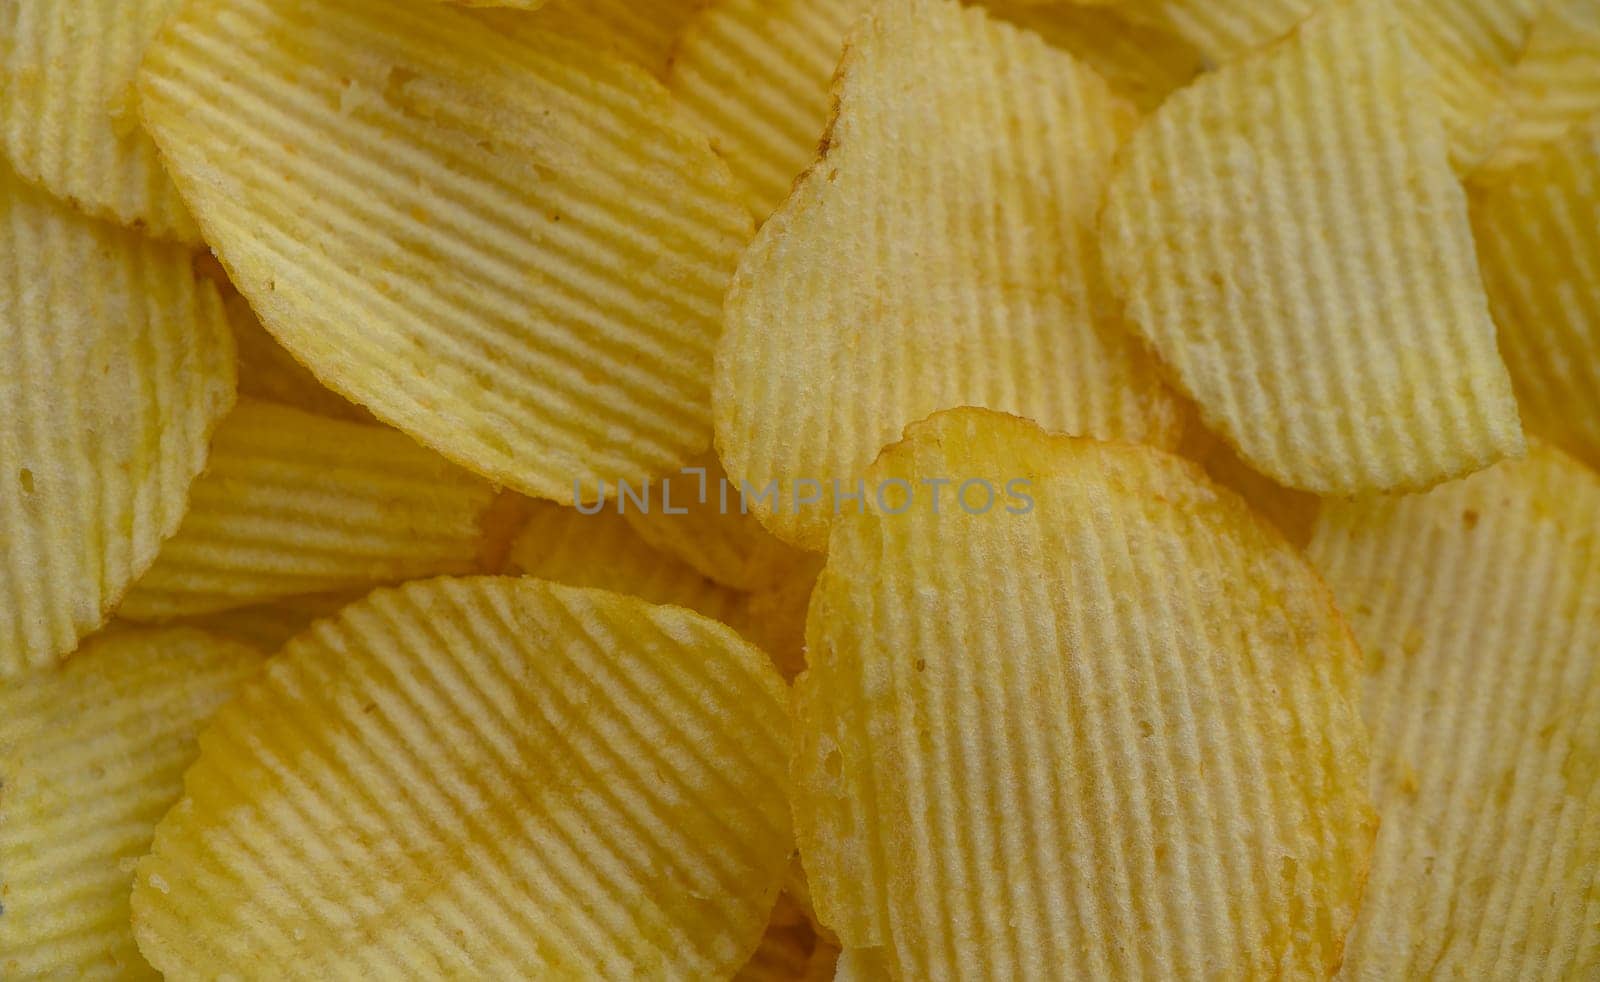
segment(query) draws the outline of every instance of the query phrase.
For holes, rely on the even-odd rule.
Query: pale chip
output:
[[[1473,179],[1484,180],[1536,159],[1544,146],[1558,140],[1600,111],[1600,5],[1591,0],[1549,0],[1535,21],[1510,80],[1510,119],[1494,150]]]
[[[1203,77],[1168,100],[1120,153],[1101,222],[1107,272],[1133,323],[1199,407],[1206,422],[1253,467],[1284,486],[1328,495],[1424,488],[1521,453],[1523,443],[1517,410],[1477,267],[1464,192],[1451,170],[1432,99],[1413,74],[1402,28],[1381,0],[1335,0],[1285,40]]]

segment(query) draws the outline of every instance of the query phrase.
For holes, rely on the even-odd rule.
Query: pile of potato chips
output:
[[[1360,979],[1600,979],[1600,0],[5,0],[0,28],[0,978]]]

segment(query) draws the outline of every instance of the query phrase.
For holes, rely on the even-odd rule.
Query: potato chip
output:
[[[512,545],[507,571],[570,585],[604,590],[639,597],[654,603],[686,607],[745,632],[748,621],[746,596],[708,580],[687,564],[650,546],[626,519],[616,513],[614,504],[588,515],[571,508],[538,501],[530,503],[526,523]]]
[[[778,538],[813,551],[822,548],[833,513],[860,507],[858,478],[872,459],[906,424],[942,408],[973,403],[1017,412],[1064,431],[1173,443],[1179,434],[1177,403],[1134,338],[1125,331],[1100,276],[1092,226],[1100,185],[1117,144],[1137,116],[1097,75],[1034,34],[947,0],[888,0],[860,23],[840,68],[839,107],[824,154],[746,252],[726,302],[727,327],[717,353],[715,402],[718,451],[748,505]],[[934,147],[928,155],[882,152],[884,145]]]
[[[1600,5],[1591,0],[1550,0],[1533,24],[1521,56],[1510,79],[1510,109],[1512,117],[1497,146],[1475,178],[1501,173],[1536,159],[1543,146],[1557,140],[1600,110]]]
[[[1284,486],[1325,494],[1423,488],[1522,452],[1518,414],[1475,262],[1464,193],[1450,169],[1430,98],[1415,82],[1401,28],[1381,1],[1336,0],[1285,41],[1203,77],[1168,100],[1120,153],[1101,222],[1106,269],[1135,326],[1163,358],[1179,386],[1195,399],[1208,426],[1238,450],[1245,462]]]
[[[268,603],[181,618],[172,625],[191,627],[248,644],[264,652],[276,652],[290,639],[306,630],[317,620],[334,615],[344,607],[365,596],[366,590],[290,597]]]
[[[0,950],[0,975],[6,978],[159,979],[138,952],[128,923],[133,862],[148,849],[155,824],[182,793],[182,774],[196,757],[196,734],[205,721],[260,664],[262,656],[251,648],[189,629],[113,630],[90,639],[66,665],[0,684]]]
[[[783,765],[790,738],[785,686],[762,654],[725,627],[685,610],[527,579],[437,579],[379,591],[290,643],[200,737],[200,758],[185,777],[185,797],[157,827],[152,853],[138,864],[132,898],[133,924],[141,952],[168,977],[253,977],[285,971],[307,978],[730,977],[757,947],[783,878],[791,842]]]
[[[192,487],[189,512],[175,536],[163,546],[153,567],[137,581],[117,613],[142,622],[253,605],[285,597],[333,592],[439,574],[475,572],[485,534],[484,519],[498,491],[398,432],[383,427],[332,420],[271,403],[244,399],[217,430],[207,471]]]
[[[234,354],[220,298],[213,284],[195,280],[188,251],[82,217],[0,169],[0,372],[0,679],[53,662],[103,624],[129,584],[148,568],[183,516],[190,482],[204,467],[210,433],[234,400]]]
[[[535,20],[526,18],[518,26],[497,20],[513,31],[527,27],[573,39],[610,51],[642,67],[660,79],[666,76],[673,47],[689,21],[706,0],[551,0]]]
[[[229,285],[223,290],[224,302],[238,354],[238,385],[240,394],[287,405],[326,417],[362,422],[375,422],[367,411],[326,388],[264,329],[245,300]]]
[[[737,487],[728,480],[715,454],[707,453],[679,474],[653,483],[656,495],[652,501],[646,487],[644,502],[619,496],[616,506],[643,540],[654,548],[680,559],[708,578],[737,590],[754,591],[779,585],[794,567],[806,560],[806,555],[777,540],[743,509]]]
[[[871,468],[869,480],[901,488],[884,507],[836,522],[808,621],[809,670],[796,681],[795,817],[798,840],[818,913],[848,948],[884,946],[898,978],[1046,978],[1068,965],[1087,978],[1327,978],[1336,967],[1361,894],[1377,819],[1368,802],[1366,741],[1357,706],[1360,656],[1326,589],[1294,549],[1231,494],[1208,483],[1195,465],[1152,448],[1048,435],[1031,422],[980,410],[955,410],[916,425]]]
[[[1535,443],[1528,456],[1418,496],[1326,503],[1308,552],[1350,617],[1368,659],[1363,710],[1372,735],[1374,793],[1383,818],[1360,918],[1347,950],[1344,979],[1590,979],[1600,973],[1600,591],[1600,478],[1557,450]]]
[[[1509,366],[1528,426],[1595,467],[1600,467],[1600,114],[1585,126],[1543,149],[1536,161],[1516,170],[1475,197],[1473,216],[1484,277],[1500,332],[1500,350]]]
[[[188,244],[200,244],[200,232],[165,171],[154,143],[139,126],[134,80],[143,50],[164,22],[181,4],[181,0],[10,0],[0,5],[0,127],[6,157],[19,174],[89,214]]]
[[[710,372],[723,292],[750,227],[725,168],[656,81],[600,51],[531,29],[500,31],[479,16],[444,4],[399,4],[383,0],[199,0],[186,6],[151,47],[140,80],[144,117],[221,260],[268,330],[330,387],[472,470],[528,494],[571,502],[575,489],[674,470],[710,444]],[[524,24],[542,23],[543,13],[513,15]]]
[[[880,947],[845,949],[841,951],[836,962],[834,982],[889,982],[893,977],[886,952]]]
[[[790,571],[783,581],[772,587],[752,593],[748,601],[748,636],[773,658],[780,671],[789,680],[805,668],[805,628],[810,598],[823,565],[822,557],[812,556]]]
[[[1171,33],[1192,45],[1214,66],[1224,64],[1281,38],[1325,4],[1328,0],[1127,0],[1115,7],[1117,13],[1131,20]]]
[[[1225,442],[1197,424],[1185,437],[1179,453],[1201,465],[1212,480],[1237,494],[1258,513],[1281,531],[1292,544],[1302,547],[1308,542],[1322,499],[1315,495],[1286,488],[1250,467]]]

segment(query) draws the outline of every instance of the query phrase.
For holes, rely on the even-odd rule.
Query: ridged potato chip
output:
[[[1029,32],[948,0],[886,0],[858,24],[839,71],[837,112],[822,155],[742,258],[726,303],[726,330],[717,351],[715,397],[717,448],[728,473],[762,522],[781,539],[806,549],[821,549],[835,507],[857,508],[836,495],[850,495],[873,456],[907,424],[934,411],[968,403],[1017,412],[1064,431],[1172,443],[1180,430],[1177,403],[1134,338],[1125,331],[1100,274],[1092,225],[1101,185],[1118,142],[1134,126],[1137,114],[1092,71]],[[884,145],[934,147],[927,156],[883,152]]]
[[[147,630],[114,629],[88,640],[67,664],[0,684],[0,977],[15,979],[159,979],[137,951],[128,918],[134,861],[148,849],[157,822],[182,793],[182,774],[197,755],[196,736],[201,726],[261,664],[261,655],[252,648],[189,629]]]
[[[1600,977],[1600,524],[1600,477],[1557,450],[1535,443],[1528,456],[1418,496],[1326,503],[1307,554],[1325,576],[1367,654],[1364,712],[1372,737],[1374,795],[1383,818],[1361,915],[1347,950],[1343,979],[1589,979]]]
[[[513,30],[523,26],[579,40],[612,52],[637,64],[659,78],[665,77],[674,45],[689,21],[706,0],[550,0],[537,19],[524,19],[521,25],[506,25]]]
[[[501,30],[483,16],[442,4],[360,0],[195,0],[151,44],[140,77],[143,116],[222,263],[269,331],[328,386],[466,467],[527,494],[571,502],[575,489],[674,470],[710,445],[710,371],[725,286],[751,228],[726,169],[657,82],[605,52],[532,28]],[[508,15],[526,26],[543,22],[543,12]]]
[[[1509,367],[1528,426],[1595,467],[1600,467],[1600,118],[1599,114],[1563,139],[1545,146],[1532,163],[1517,169],[1475,195],[1473,215],[1480,258],[1493,309],[1500,328],[1500,350]]]
[[[309,628],[316,620],[334,615],[344,607],[363,597],[368,590],[290,597],[270,603],[181,618],[171,625],[196,628],[218,636],[234,639],[266,652],[275,652],[292,638]]]
[[[1284,41],[1202,78],[1167,101],[1120,153],[1101,220],[1105,268],[1134,325],[1162,358],[1179,386],[1195,399],[1207,424],[1252,466],[1284,486],[1325,494],[1425,488],[1522,452],[1523,433],[1475,258],[1465,195],[1451,169],[1429,94],[1414,74],[1402,28],[1382,0],[1335,0]]]
[[[649,545],[626,519],[609,506],[591,515],[571,508],[538,501],[530,503],[525,523],[512,545],[507,571],[579,587],[599,589],[641,598],[657,604],[683,606],[746,633],[748,622],[746,595],[714,582],[680,560]]]
[[[837,958],[834,978],[834,982],[890,982],[893,978],[886,952],[881,948],[855,948],[842,950]]]
[[[1512,117],[1496,148],[1473,178],[1481,180],[1535,160],[1546,144],[1553,143],[1600,111],[1600,5],[1591,0],[1550,0],[1535,20],[1510,82],[1510,109]]]
[[[485,518],[498,493],[494,487],[387,427],[334,420],[263,401],[243,400],[217,430],[206,472],[192,487],[188,513],[175,536],[164,544],[154,565],[134,585],[117,612],[127,619],[151,621],[254,605],[286,597],[326,593],[439,574],[476,572],[486,533]]]
[[[798,841],[818,914],[848,948],[883,946],[898,978],[1045,978],[1064,972],[1090,978],[1329,978],[1357,910],[1377,821],[1368,799],[1366,736],[1358,713],[1360,654],[1326,589],[1296,550],[1189,462],[1152,448],[1049,435],[1028,421],[966,408],[918,423],[870,469],[869,478],[903,488],[887,507],[836,522],[808,621],[809,668],[795,683],[794,809]],[[1027,481],[1026,506],[993,493]]]
[[[200,737],[200,757],[185,777],[185,797],[157,827],[152,851],[138,866],[131,901],[139,950],[170,979],[271,974],[310,979],[337,977],[730,977],[755,951],[780,888],[791,844],[783,765],[790,738],[786,688],[765,657],[727,628],[687,611],[528,579],[478,578],[419,582],[377,592],[289,644]]]
[[[238,387],[240,394],[290,406],[321,416],[360,422],[375,422],[367,411],[326,388],[264,329],[243,297],[233,290],[230,283],[223,291],[224,303],[238,355]]]
[[[807,556],[776,539],[742,508],[737,488],[729,482],[715,454],[707,454],[677,475],[654,483],[658,494],[645,511],[619,499],[621,513],[643,540],[658,550],[677,557],[709,579],[737,590],[756,591],[776,586]]]
[[[0,679],[53,662],[106,622],[128,585],[147,569],[184,514],[190,482],[204,467],[210,433],[235,400],[234,350],[216,286],[194,276],[188,252],[79,215],[0,168],[0,425]]]
[[[200,244],[200,232],[163,167],[156,146],[139,126],[134,80],[143,51],[165,20],[181,6],[181,0],[10,0],[0,5],[0,139],[6,157],[19,174],[89,214],[186,244]]]

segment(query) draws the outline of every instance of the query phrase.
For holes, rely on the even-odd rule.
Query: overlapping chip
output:
[[[202,735],[200,758],[186,776],[184,798],[157,827],[153,851],[138,865],[131,903],[139,950],[170,979],[291,972],[306,977],[730,977],[756,949],[783,878],[791,845],[783,766],[790,736],[785,686],[764,656],[725,627],[681,609],[528,579],[427,580],[375,593],[291,642]]]
[[[1134,326],[1162,358],[1179,387],[1195,399],[1206,422],[1252,466],[1284,486],[1326,494],[1425,488],[1522,452],[1518,413],[1477,268],[1464,193],[1450,168],[1433,101],[1411,66],[1402,26],[1379,0],[1335,0],[1284,41],[1203,77],[1165,102],[1120,154],[1101,221],[1107,272]]]
[[[224,302],[238,355],[238,386],[240,394],[287,405],[326,417],[362,422],[373,422],[371,415],[361,408],[327,389],[262,327],[245,299],[231,288],[231,284],[223,288]]]
[[[342,608],[362,597],[368,591],[352,591],[337,593],[290,597],[268,603],[181,618],[173,622],[173,626],[193,627],[215,635],[240,641],[264,652],[276,652],[289,640],[309,628],[316,620],[334,615]]]
[[[1383,819],[1360,919],[1348,947],[1343,978],[1592,979],[1600,969],[1600,562],[1600,477],[1553,448],[1535,443],[1528,456],[1418,496],[1326,503],[1307,554],[1325,576],[1367,654],[1364,712],[1372,737],[1374,794]]]
[[[506,18],[494,18],[494,24],[514,32],[529,28],[538,33],[547,32],[605,49],[635,63],[657,77],[665,77],[675,43],[689,21],[706,0],[549,0],[536,18],[523,18],[519,23]]]
[[[536,28],[549,12],[507,14],[525,27],[503,30],[482,15],[443,4],[358,0],[198,0],[186,6],[150,48],[140,78],[143,116],[220,259],[267,329],[328,386],[477,473],[529,494],[570,502],[576,489],[674,470],[711,443],[709,374],[725,285],[750,228],[724,166],[655,81],[607,52]]]
[[[1179,453],[1201,465],[1212,480],[1236,493],[1259,514],[1277,527],[1292,544],[1303,547],[1309,539],[1322,499],[1316,495],[1283,487],[1247,464],[1223,441],[1200,426],[1195,426],[1185,436]]]
[[[1495,149],[1474,177],[1481,180],[1535,160],[1545,145],[1556,141],[1600,111],[1600,6],[1590,0],[1549,0],[1534,22],[1510,81],[1510,119]]]
[[[834,512],[862,507],[857,480],[879,450],[908,423],[939,409],[970,404],[1017,412],[1059,430],[1161,443],[1177,440],[1179,408],[1142,349],[1124,329],[1100,276],[1092,226],[1101,183],[1120,138],[1134,126],[1137,113],[1088,68],[1029,32],[947,0],[887,0],[859,23],[838,75],[839,106],[822,156],[744,254],[726,302],[726,330],[716,355],[716,445],[729,475],[767,528],[789,543],[819,550]],[[885,146],[930,148],[925,155],[883,152]]]
[[[204,465],[210,432],[234,401],[234,351],[216,286],[195,278],[187,251],[78,215],[0,170],[0,383],[0,679],[53,662],[103,624],[129,584],[153,562],[160,544],[179,527],[191,481]]]
[[[1326,589],[1293,547],[1190,463],[1152,448],[1049,435],[1027,421],[969,408],[940,414],[914,427],[869,470],[870,481],[898,486],[888,506],[836,523],[808,621],[809,670],[796,681],[795,822],[817,913],[848,948],[883,946],[897,977],[1048,977],[1067,965],[1089,978],[1330,977],[1356,914],[1377,820],[1367,798],[1367,743],[1358,712],[1360,656]]]
[[[810,598],[823,565],[821,557],[813,555],[789,571],[782,581],[771,587],[753,592],[749,597],[747,610],[748,636],[760,647],[769,653],[785,677],[791,679],[805,668],[805,628]]]
[[[119,608],[120,616],[145,622],[261,604],[286,597],[330,593],[432,575],[475,572],[485,544],[487,514],[498,493],[494,487],[391,429],[321,417],[285,406],[244,399],[217,430],[206,472],[192,487],[188,513],[174,537],[164,544],[154,565],[136,583]]]
[[[1595,467],[1600,467],[1600,117],[1600,113],[1566,137],[1544,147],[1534,161],[1505,175],[1475,196],[1473,218],[1485,281],[1500,330],[1500,350],[1509,366],[1528,425]]]
[[[262,656],[251,648],[191,629],[144,630],[114,629],[89,640],[66,665],[0,684],[0,978],[19,979],[131,980],[159,978],[137,951],[128,919],[133,862],[148,849],[155,824],[182,793],[182,773],[195,760],[198,729],[259,666]]]
[[[88,213],[176,241],[197,245],[201,234],[164,169],[154,143],[139,126],[134,80],[144,48],[182,0],[10,0],[0,6],[0,140],[7,160],[22,176]]]

